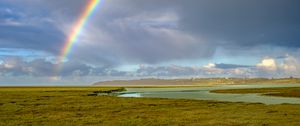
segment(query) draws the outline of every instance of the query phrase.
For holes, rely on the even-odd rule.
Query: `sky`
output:
[[[239,77],[243,78],[264,77],[269,78],[300,77],[300,0],[294,0],[101,0],[81,30],[63,61],[59,62],[63,48],[75,25],[91,0],[0,0],[0,85],[87,85],[100,81],[148,78],[185,78],[198,77],[202,78],[215,77]]]

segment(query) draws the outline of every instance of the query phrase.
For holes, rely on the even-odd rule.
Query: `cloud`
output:
[[[183,26],[185,29],[217,41],[224,46],[239,46],[243,47],[246,46],[250,47],[262,45],[268,45],[298,48],[300,46],[298,42],[299,38],[296,34],[300,32],[297,29],[299,19],[300,21],[300,16],[296,12],[300,9],[296,6],[299,5],[299,1],[291,1],[277,0],[272,2],[268,1],[253,0],[251,1],[231,0],[227,1],[217,0],[207,0],[202,1],[190,1],[184,3],[180,12],[183,17],[180,23],[185,24]],[[194,12],[198,12],[196,17]]]
[[[122,71],[115,69],[112,67],[95,67],[76,62],[66,62],[65,67],[61,71],[58,75],[54,69],[52,69],[58,65],[54,63],[43,59],[37,59],[30,61],[26,61],[19,57],[10,57],[0,60],[0,78],[4,78],[1,80],[9,80],[12,82],[19,82],[18,80],[14,80],[11,78],[26,78],[33,82],[37,83],[38,82],[49,81],[49,83],[68,83],[80,81],[82,83],[90,83],[98,81],[102,81],[112,79],[128,79],[147,78],[151,77],[168,78],[195,77],[269,77],[267,78],[276,77],[291,77],[289,76],[300,77],[299,69],[300,71],[299,61],[294,57],[289,55],[283,60],[278,60],[271,58],[267,58],[263,59],[255,66],[250,66],[227,64],[222,63],[221,64],[215,64],[211,63],[207,65],[201,66],[184,66],[174,65],[160,66],[144,65],[140,65],[138,69],[134,71]],[[33,78],[37,78],[35,82]]]
[[[93,64],[107,65],[112,64],[135,63],[146,63],[153,64],[175,60],[186,60],[208,58],[213,56],[217,47],[221,47],[230,50],[230,47],[237,46],[234,50],[243,51],[238,48],[250,47],[254,47],[247,51],[256,51],[256,47],[261,45],[278,46],[288,48],[299,48],[298,25],[300,18],[296,12],[298,1],[288,1],[278,0],[274,2],[260,1],[246,1],[232,0],[228,1],[212,0],[192,0],[185,2],[179,0],[175,0],[171,2],[167,0],[141,1],[131,0],[112,0],[103,2],[80,36],[73,52],[70,57],[74,60],[86,61]],[[10,8],[7,7],[2,9],[6,16],[2,19],[11,24],[26,24],[31,23],[31,26],[7,26],[2,28],[2,41],[0,45],[7,48],[26,48],[47,51],[57,55],[62,46],[65,38],[68,34],[72,26],[72,23],[76,21],[82,10],[85,1],[76,0],[71,2],[69,0],[53,1],[26,0],[29,2],[11,0],[13,1],[4,0],[2,3],[10,4]],[[86,50],[96,50],[100,53],[90,53]],[[13,36],[18,36],[16,41]],[[29,43],[24,46],[24,42]]]
[[[215,68],[216,66],[216,64],[212,63],[210,63],[206,65],[205,64],[204,68],[209,68],[207,69],[211,68]]]
[[[257,64],[256,66],[259,68],[265,69],[268,70],[273,71],[277,70],[277,65],[274,59],[268,58],[264,59],[263,58],[262,62]]]
[[[277,66],[283,73],[288,74],[291,76],[297,76],[295,77],[299,76],[300,72],[300,60],[295,57],[290,55],[286,55],[286,58]]]
[[[239,65],[231,64],[223,64],[225,63],[218,64],[210,63],[201,67],[186,67],[174,65],[168,66],[150,67],[152,66],[140,66],[136,73],[140,76],[154,76],[177,77],[287,77],[292,76],[299,77],[300,73],[299,72],[300,67],[299,62],[295,57],[291,56],[287,56],[283,61],[281,61],[271,58],[266,58],[261,60],[257,65],[253,66]]]
[[[60,76],[64,77],[69,76],[83,76],[94,75],[98,75],[102,72],[102,74],[106,74],[104,70],[106,70],[106,68],[102,68],[103,71],[100,71],[99,72],[99,68],[94,67],[83,64],[76,62],[69,62],[65,63],[63,69],[61,69],[60,73],[56,73],[59,72],[54,70],[56,70],[55,68],[59,65],[45,59],[36,59],[28,61],[27,62],[25,58],[14,56],[9,57],[1,58],[0,69],[0,75],[3,76],[24,76],[43,77],[47,77]]]
[[[248,74],[249,70],[250,72],[251,70],[247,68],[243,68],[225,69],[217,68],[211,64],[208,64],[208,65],[201,67],[186,67],[174,65],[168,66],[151,67],[149,66],[142,66],[137,70],[135,75],[145,77],[167,77],[165,78],[172,77],[249,77]]]
[[[82,11],[87,1],[77,0],[62,0],[58,1],[48,0],[1,0],[0,5],[0,57],[3,61],[0,62],[1,76],[35,76],[44,77],[48,76],[54,80],[61,80],[67,77],[99,76],[112,77],[121,76],[126,77],[167,76],[192,76],[211,77],[215,76],[262,77],[299,75],[300,33],[299,1],[295,0],[286,1],[282,0],[268,1],[254,0],[250,1],[238,0],[191,0],[187,1],[177,0],[154,0],[150,1],[132,0],[104,0],[85,26],[74,45],[63,68],[57,78],[53,73],[52,69],[56,67],[54,61],[59,54],[69,33]],[[126,65],[136,65],[146,64],[133,72],[123,72],[117,68]],[[208,63],[212,61],[216,62],[207,65],[195,67],[191,65]],[[250,58],[255,60],[248,64]],[[176,64],[185,61],[184,65]],[[241,56],[241,60],[234,60]],[[162,65],[167,63],[175,65]]]
[[[3,7],[0,6],[0,48],[24,49],[28,49],[47,52],[47,53],[51,53],[56,54],[59,49],[56,47],[60,47],[64,37],[61,33],[61,31],[54,27],[49,17],[37,15],[32,15],[32,13],[26,13],[21,9],[17,8],[13,8]]]
[[[253,66],[244,65],[230,64],[221,63],[219,64],[215,64],[216,69],[217,68],[226,69],[242,68],[248,68]]]
[[[271,76],[279,77],[282,76],[288,77],[289,76],[297,76],[297,78],[300,74],[299,70],[300,70],[299,60],[294,57],[294,56],[287,55],[283,58],[280,58],[279,60],[277,60],[273,58],[267,58],[263,59],[261,63],[259,63],[256,65],[257,67],[260,71],[260,73],[263,73],[268,75]]]

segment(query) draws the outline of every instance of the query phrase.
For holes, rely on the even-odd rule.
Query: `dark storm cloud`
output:
[[[205,58],[210,57],[214,54],[216,47],[220,46],[225,48],[233,46],[248,47],[253,47],[261,45],[288,47],[299,48],[300,35],[300,15],[296,12],[300,11],[300,2],[297,0],[235,0],[190,0],[186,1],[180,0],[155,0],[151,1],[141,0],[108,0],[103,2],[91,21],[83,34],[89,34],[87,37],[103,35],[87,40],[93,43],[99,43],[92,46],[94,47],[82,46],[78,46],[77,51],[73,53],[73,58],[83,58],[78,60],[96,61],[111,64],[123,64],[120,62],[147,63],[156,63],[173,60]],[[64,34],[69,30],[64,29],[79,16],[83,8],[84,1],[77,0],[70,2],[70,0],[52,1],[48,0],[44,1],[30,0],[26,3],[15,0],[10,1],[4,0],[4,3],[23,9],[26,14],[31,16],[46,15],[56,21],[51,23],[41,25],[16,27],[10,26],[1,26],[1,44],[7,47],[30,48],[56,52],[62,45]],[[101,55],[96,53],[84,53],[90,48],[98,48],[102,53]],[[18,16],[5,14],[1,19],[10,18],[15,18]],[[107,55],[119,60],[109,59],[103,55]],[[80,38],[78,43],[83,43],[84,38]],[[94,32],[89,26],[98,29]],[[39,13],[33,12],[41,10]]]
[[[228,45],[253,46],[260,45],[270,45],[300,48],[300,43],[298,42],[300,39],[300,16],[298,13],[300,10],[300,1],[296,0],[221,0],[197,0],[193,1],[191,0],[184,3],[180,12],[183,17],[181,22],[186,30],[195,32],[197,34],[206,36],[223,42],[217,44]]]
[[[235,56],[256,55],[260,57],[276,57],[288,54],[299,55],[300,39],[300,4],[299,0],[150,0],[104,0],[87,24],[68,56],[69,60],[61,72],[61,76],[87,76],[91,75],[108,76],[125,76],[129,75],[148,76],[179,76],[208,75],[212,74],[219,75],[232,73],[234,75],[241,73],[259,73],[252,66],[238,65],[241,63],[225,64],[215,64],[215,68],[211,69],[176,66],[169,66],[155,67],[150,65],[174,61],[191,60],[200,60],[205,61],[213,57],[217,49],[221,48],[225,55]],[[60,50],[75,21],[81,13],[86,1],[80,0],[1,0],[0,4],[0,48],[7,48],[43,51],[56,56]],[[19,59],[11,60],[19,64],[14,67],[0,63],[2,74],[21,75],[52,76],[51,70],[56,65],[44,59],[37,59],[30,61],[25,61],[26,57]],[[141,67],[138,71],[130,73],[114,70],[117,66],[148,63],[149,67]]]
[[[115,38],[111,41],[102,40],[105,44],[101,47],[117,49],[112,52],[106,51],[107,54],[114,54],[121,59],[125,57],[128,61],[134,61],[140,63],[157,63],[165,61],[206,58],[212,57],[217,47],[225,48],[229,53],[234,48],[234,53],[243,55],[244,54],[256,52],[261,49],[261,46],[266,46],[271,51],[262,53],[258,56],[275,55],[282,55],[282,52],[277,52],[273,48],[277,47],[298,49],[300,46],[298,41],[300,40],[300,17],[298,13],[300,10],[300,2],[295,0],[256,0],[252,1],[244,0],[190,0],[186,1],[180,0],[155,0],[151,1],[129,0],[113,0],[104,2],[103,7],[96,16],[97,22],[95,25],[105,32],[111,38]],[[176,44],[176,40],[182,42],[182,45]],[[293,53],[288,50],[283,53]]]
[[[51,22],[51,18],[45,16],[37,15],[33,15],[23,12],[22,9],[18,9],[5,7],[0,6],[0,48],[13,48],[26,49],[30,49],[48,52],[57,53],[62,44],[63,40],[64,40],[64,36],[61,31],[54,26]]]
[[[166,9],[173,10],[180,15],[180,27],[185,31],[208,38],[212,41],[221,41],[221,43],[215,43],[217,44],[221,44],[221,46],[228,45],[253,46],[267,44],[272,45],[298,48],[300,45],[298,41],[300,40],[299,33],[300,35],[300,16],[298,13],[300,10],[300,1],[296,0],[190,0],[186,1],[180,0],[156,0],[152,1],[124,0],[128,3],[136,10],[146,11],[153,10],[158,10],[160,11]],[[116,3],[119,0],[115,0]]]
[[[0,44],[1,48],[19,48],[32,49],[50,52],[57,53],[60,48],[64,37],[62,36],[58,30],[49,28],[39,28],[28,26],[0,26]]]

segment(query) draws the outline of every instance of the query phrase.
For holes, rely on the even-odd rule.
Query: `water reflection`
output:
[[[127,88],[127,91],[123,92],[118,96],[121,97],[139,97],[160,98],[164,98],[185,99],[210,100],[226,101],[237,102],[249,102],[254,103],[275,104],[281,104],[285,103],[296,104],[300,104],[300,99],[298,98],[279,97],[269,96],[264,96],[257,94],[228,94],[212,93],[208,92],[212,90],[223,89],[228,89],[249,88],[257,88],[278,87],[299,87],[300,85],[300,84],[295,84],[291,85],[223,85],[212,87],[208,87],[180,88]]]
[[[118,97],[142,97],[141,94],[142,93],[126,93],[118,95]]]

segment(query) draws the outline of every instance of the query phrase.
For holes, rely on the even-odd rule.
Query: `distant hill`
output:
[[[118,80],[112,81],[98,82],[93,85],[100,86],[205,86],[219,84],[300,84],[300,78],[282,78],[278,79],[258,78],[195,78],[191,79],[150,79],[130,80]]]

